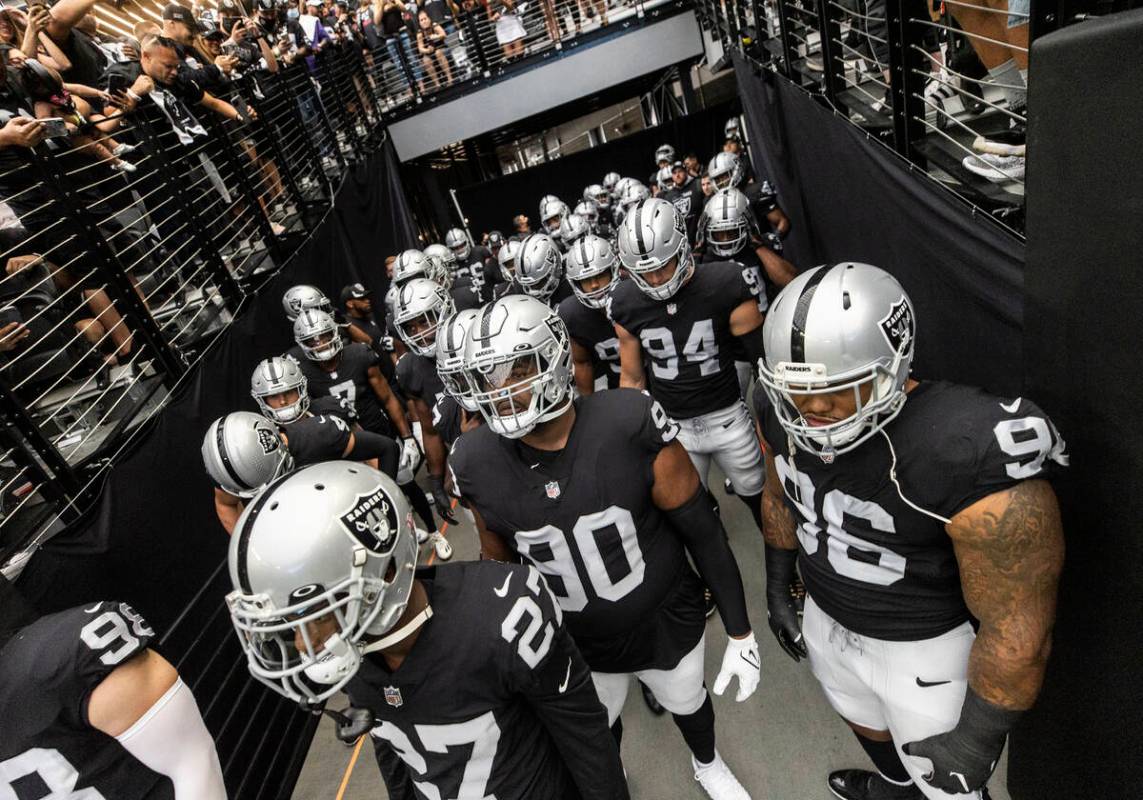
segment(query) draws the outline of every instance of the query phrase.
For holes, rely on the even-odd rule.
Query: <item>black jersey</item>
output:
[[[558,309],[559,305],[566,299],[574,296],[574,292],[569,283],[565,278],[561,278],[554,291],[548,301],[548,305],[553,309]]]
[[[462,417],[463,411],[458,402],[451,395],[443,394],[432,407],[433,424],[446,449],[451,449],[452,445],[461,435]]]
[[[743,303],[760,297],[756,274],[731,261],[696,266],[693,276],[669,301],[663,302],[648,297],[630,280],[622,280],[612,292],[608,308],[610,318],[640,340],[645,357],[650,361],[649,385],[653,394],[671,416],[677,419],[687,419],[724,408],[740,400],[740,389],[734,365],[734,337],[730,330],[730,313]]]
[[[379,341],[386,335],[382,327],[377,324],[375,320],[371,317],[360,318],[346,315],[345,320],[346,324],[354,327],[365,333],[370,339],[371,345],[375,350],[379,349]]]
[[[729,261],[740,265],[753,293],[758,297],[760,310],[764,312],[768,308],[770,299],[777,296],[779,289],[770,282],[760,259],[754,249],[753,245],[748,242],[736,253],[728,257],[722,257],[706,249],[699,259],[698,269],[707,264]],[[735,336],[731,345],[731,351],[736,362],[745,362],[750,360],[742,341]]]
[[[759,222],[762,230],[769,230],[769,224],[765,219],[765,215],[779,206],[776,192],[767,179],[762,181],[743,184],[740,188],[746,196],[752,208],[759,217]]]
[[[437,372],[435,359],[418,355],[410,351],[405,354],[398,360],[396,368],[397,380],[403,391],[407,396],[423,400],[431,408],[444,393],[444,386]]]
[[[484,303],[481,291],[477,289],[475,285],[467,281],[458,281],[449,291],[455,310],[458,311],[480,308]]]
[[[513,294],[524,294],[522,289],[515,280],[508,282],[502,281],[493,288],[492,297],[493,302],[503,297]]]
[[[485,246],[476,246],[471,248],[470,253],[463,263],[458,259],[456,275],[457,281],[471,287],[479,299],[478,306],[490,300],[492,287],[502,280],[497,261]]]
[[[399,669],[390,671],[381,655],[369,654],[345,689],[354,707],[371,709],[377,719],[371,735],[393,749],[408,767],[420,798],[493,797],[503,800],[563,799],[622,800],[627,794],[615,742],[607,734],[606,714],[595,693],[589,672],[562,623],[560,610],[535,568],[488,561],[455,563],[417,570],[434,611]]]
[[[174,788],[169,778],[147,768],[113,738],[91,727],[86,710],[90,693],[118,666],[147,649],[156,634],[128,604],[101,601],[86,608],[78,607],[43,617],[18,632],[0,652],[0,797],[24,798],[57,797],[174,800]]]
[[[887,640],[912,641],[935,637],[968,620],[953,547],[943,522],[906,505],[891,479],[890,440],[896,453],[896,475],[905,498],[922,509],[948,519],[978,500],[1027,478],[1051,478],[1067,461],[1063,440],[1042,411],[1027,399],[1010,400],[989,395],[979,389],[943,382],[923,382],[911,391],[899,415],[880,433],[828,464],[806,451],[790,452],[790,445],[773,409],[755,404],[790,508],[798,523],[799,566],[809,593],[825,612],[856,633]]]
[[[283,428],[288,440],[288,448],[297,468],[325,461],[336,460],[343,458],[351,436],[350,426],[340,415],[311,413]]]
[[[369,368],[380,367],[378,355],[364,343],[347,343],[337,357],[336,369],[328,373],[318,362],[307,359],[298,346],[286,352],[286,357],[291,358],[299,365],[308,382],[308,392],[313,399],[328,396],[334,396],[345,400],[357,415],[361,426],[366,430],[386,435],[390,435],[391,425],[369,381]]]
[[[573,297],[563,299],[558,308],[558,313],[568,330],[570,338],[591,353],[594,376],[597,378],[607,376],[609,389],[619,386],[620,365],[618,340],[614,327],[603,310],[585,307],[573,293]]]
[[[685,557],[682,542],[652,500],[653,462],[659,451],[677,435],[678,427],[655,400],[633,389],[617,389],[577,399],[576,418],[564,450],[542,453],[483,426],[461,436],[448,459],[456,490],[479,512],[490,531],[500,534],[543,573],[567,615],[568,627],[592,669],[610,672],[673,667],[702,635],[701,588]],[[678,638],[667,652],[646,635],[662,610],[668,608],[677,615]],[[675,597],[678,587],[684,587],[687,596]],[[697,616],[689,614],[698,600]]]

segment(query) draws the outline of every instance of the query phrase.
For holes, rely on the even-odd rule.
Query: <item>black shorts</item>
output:
[[[696,646],[704,633],[706,621],[706,604],[704,598],[704,585],[688,561],[684,560],[673,589],[651,615],[627,632],[606,638],[593,638],[585,636],[572,636],[592,671],[611,673],[626,673],[647,669],[671,669]]]

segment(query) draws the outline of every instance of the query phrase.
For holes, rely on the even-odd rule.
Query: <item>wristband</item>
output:
[[[142,97],[134,92],[131,88],[127,88],[125,91],[128,97],[138,102],[142,100]]]

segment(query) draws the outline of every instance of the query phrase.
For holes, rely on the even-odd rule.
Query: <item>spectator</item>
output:
[[[390,61],[399,74],[404,74],[410,85],[414,82],[421,84],[422,77],[419,59],[413,57],[410,41],[410,35],[405,22],[406,7],[398,0],[374,0],[374,21],[384,38]]]
[[[701,189],[704,197],[709,198],[714,194],[715,189],[709,175],[705,171],[702,172],[700,177],[701,183]]]
[[[14,48],[9,54],[9,61],[18,66],[23,58],[35,58],[43,64],[60,71],[67,71],[72,65],[62,50],[45,34],[50,18],[50,12],[45,5],[33,5],[27,14],[14,8],[0,10],[0,43]]]
[[[486,5],[480,0],[461,0],[461,5],[458,13],[457,20],[466,38],[464,49],[465,54],[464,61],[466,72],[465,78],[472,76],[474,70],[474,59],[477,64],[486,63],[488,42],[486,34],[491,25]]]
[[[523,57],[526,32],[517,11],[515,0],[492,0],[492,13],[491,18],[496,24],[496,37],[503,50],[504,59],[508,62]]]
[[[520,214],[513,218],[513,226],[514,232],[511,239],[521,241],[532,233],[529,223],[529,219],[525,214]]]
[[[418,15],[417,47],[428,78],[432,81],[434,88],[440,88],[444,85],[450,85],[453,79],[446,52],[445,41],[447,34],[441,25],[433,22],[426,11],[421,10]],[[443,72],[445,79],[442,85],[440,72]]]
[[[702,172],[702,166],[695,154],[692,152],[686,154],[683,160],[688,175],[693,178],[699,178]]]
[[[212,95],[195,82],[189,73],[184,74],[180,69],[181,62],[178,56],[178,43],[166,37],[158,36],[147,40],[143,45],[141,60],[142,71],[154,82],[155,88],[149,95],[162,109],[184,144],[189,144],[193,135],[205,135],[205,131],[190,110],[189,105],[199,105],[227,119],[237,120],[242,117],[231,104]]]
[[[50,8],[50,17],[45,33],[62,51],[70,66],[60,71],[67,82],[93,86],[98,85],[100,79],[110,62],[109,54],[96,43],[95,37],[97,33],[97,20],[91,12],[97,0],[60,0]]]
[[[164,7],[162,14],[163,20],[163,36],[175,43],[175,49],[180,63],[178,69],[181,76],[184,80],[192,81],[205,90],[219,92],[230,83],[226,76],[237,64],[237,59],[230,55],[222,55],[212,62],[205,54],[198,51],[194,45],[195,37],[199,30],[198,23],[189,8],[172,3]]]

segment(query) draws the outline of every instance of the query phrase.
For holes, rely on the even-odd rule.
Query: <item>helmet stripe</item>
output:
[[[796,304],[792,321],[791,340],[791,362],[805,362],[805,327],[810,305],[817,288],[826,275],[833,268],[829,267],[822,267],[809,279],[803,287]]]
[[[247,555],[252,529],[261,511],[273,494],[276,486],[286,480],[292,474],[287,472],[276,479],[264,488],[246,514],[241,528],[237,533],[237,569],[240,587],[247,594],[254,593],[249,581],[248,559]]]
[[[644,205],[644,201],[640,201],[635,209],[635,220],[634,225],[638,251],[641,258],[644,254],[645,246],[642,227],[642,213]]]
[[[241,478],[231,461],[226,447],[224,434],[225,426],[225,420],[220,420],[216,428],[215,443],[220,461],[228,476],[233,480],[236,485],[245,487],[250,490],[248,482]]]

